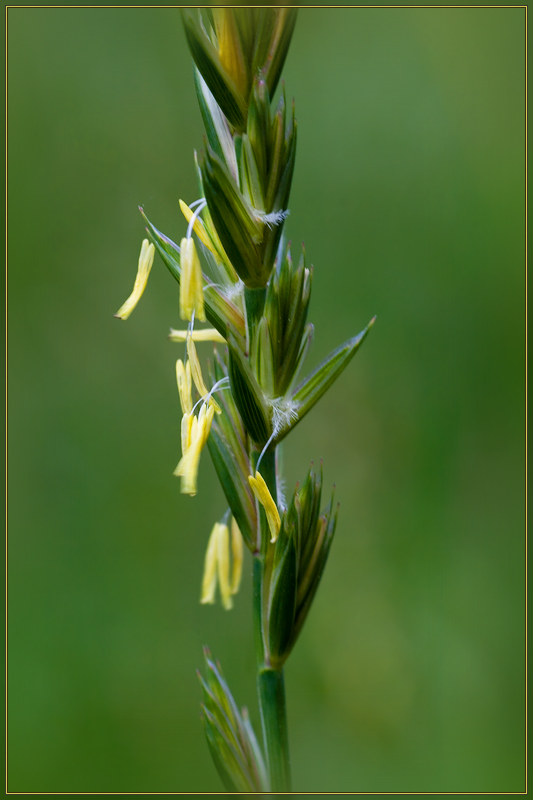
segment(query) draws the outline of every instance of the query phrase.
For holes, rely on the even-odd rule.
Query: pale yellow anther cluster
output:
[[[125,321],[128,318],[138,303],[145,289],[154,258],[155,250],[154,244],[150,244],[148,240],[144,238],[142,245],[138,263],[138,269],[132,293],[114,316]]]
[[[226,339],[214,328],[196,329],[191,332],[185,329],[181,330],[171,329],[168,337],[169,341],[181,343],[186,341],[188,336],[190,336],[194,342],[202,342],[211,341],[219,343],[226,343]]]
[[[222,413],[221,408],[209,393],[202,376],[201,367],[192,338],[190,335],[187,339],[187,347],[188,359],[186,365],[180,358],[176,363],[176,377],[183,417],[181,423],[181,437],[182,457],[173,474],[182,477],[181,492],[193,496],[197,493],[197,478],[199,462],[201,452],[207,441],[215,412]],[[193,412],[192,387],[193,381],[199,394],[204,401],[201,405],[198,417]]]
[[[228,525],[216,522],[209,538],[205,559],[200,603],[215,603],[215,593],[218,582],[222,603],[225,609],[229,610],[233,607],[232,595],[236,594],[239,588],[242,574],[243,552],[243,543],[242,536],[234,519],[232,519],[231,530],[231,543]],[[232,559],[232,566],[230,570],[230,551]]]
[[[248,479],[249,483],[258,501],[263,505],[271,534],[271,542],[274,543],[277,539],[281,525],[280,515],[277,507],[271,495],[267,485],[260,473],[256,470],[255,477],[249,474]]]
[[[181,492],[193,496],[197,494],[197,478],[200,455],[203,448],[206,444],[214,414],[214,407],[209,407],[204,403],[201,407],[200,412],[197,416],[193,414],[184,414],[182,421],[182,457],[173,474],[182,478],[181,487]]]
[[[194,312],[196,318],[201,321],[206,321],[204,306],[203,283],[202,271],[193,238],[182,238],[180,248],[181,275],[180,279],[180,315],[182,319],[192,320]]]
[[[182,359],[178,359],[176,363],[176,376],[182,414],[191,414],[193,406],[192,401],[192,389],[191,368],[189,360],[184,366]]]

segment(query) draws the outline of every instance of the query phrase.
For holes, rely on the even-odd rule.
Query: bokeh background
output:
[[[288,486],[303,477],[311,459],[323,458],[325,486],[336,483],[341,509],[336,539],[317,600],[286,671],[294,786],[297,792],[519,792],[524,790],[524,529],[525,517],[524,8],[311,8],[301,10],[284,74],[288,95],[295,96],[300,140],[287,230],[294,243],[304,239],[315,273],[311,315],[317,331],[309,368],[378,314],[372,334],[336,385],[286,442],[285,459]],[[207,454],[203,457],[197,498],[182,497],[172,472],[179,458],[179,406],[173,367],[181,349],[165,340],[169,327],[178,325],[178,288],[160,261],[155,263],[144,299],[126,324],[112,317],[132,288],[143,228],[137,205],[174,240],[186,230],[177,201],[197,198],[192,151],[202,145],[202,129],[179,11],[168,8],[10,8],[9,13],[9,791],[14,792],[221,792],[199,721],[200,694],[195,674],[206,643],[221,661],[237,700],[257,722],[248,571],[234,611],[198,605],[203,556],[211,526],[226,508]]]

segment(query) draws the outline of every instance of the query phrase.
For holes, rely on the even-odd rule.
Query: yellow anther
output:
[[[154,244],[150,244],[148,240],[144,238],[142,245],[138,263],[138,269],[132,293],[114,316],[123,320],[126,320],[138,303],[145,289],[154,258],[155,250]]]
[[[257,499],[264,507],[271,535],[271,543],[276,541],[280,530],[281,522],[277,507],[263,478],[260,473],[256,471],[255,478],[251,475],[248,476],[249,483]]]
[[[232,609],[233,603],[231,598],[230,571],[229,533],[227,525],[220,525],[218,534],[217,549],[218,575],[218,579],[222,604],[226,610]]]
[[[191,334],[190,334],[194,342],[200,342],[211,341],[225,344],[226,340],[215,328],[207,328],[198,330],[194,329]],[[168,339],[173,342],[186,342],[189,331],[187,330],[180,330],[170,329],[170,333]]]
[[[217,581],[219,586],[222,604],[227,611],[233,607],[232,597],[238,590],[240,585],[242,570],[243,552],[242,537],[236,523],[232,519],[231,534],[231,558],[232,562],[230,582],[230,535],[227,524],[215,523],[208,542],[205,559],[200,602],[204,604],[211,604],[215,602],[215,596]]]
[[[210,430],[214,415],[215,409],[212,405],[208,407],[205,403],[201,407],[198,419],[199,431],[202,437],[201,446],[203,448],[207,442],[209,436]]]
[[[184,367],[183,360],[178,359],[176,363],[176,377],[182,411],[183,415],[192,413],[193,404],[192,401],[192,388],[191,369],[189,360]]]
[[[203,403],[198,417],[193,416],[190,424],[187,420],[184,434],[184,424],[182,419],[182,447],[186,445],[185,451],[173,474],[182,478],[181,487],[181,493],[193,496],[197,494],[197,478],[200,455],[203,448],[206,444],[214,414],[214,408],[208,407]]]
[[[236,594],[238,591],[240,586],[242,574],[243,554],[243,541],[241,533],[234,518],[232,518],[231,529],[231,540],[233,564],[231,586],[231,594]]]
[[[193,380],[200,397],[206,398],[209,393],[202,376],[201,368],[193,339],[189,336],[187,339],[187,351]],[[215,409],[218,414],[223,413],[220,407],[211,395],[208,403]]]
[[[183,238],[181,241],[181,267],[180,290],[180,314],[181,318],[191,320],[194,311],[196,318],[201,321],[206,321],[204,306],[203,285],[203,278],[200,264],[193,238]]]
[[[194,231],[205,246],[218,258],[220,258],[213,243],[208,234],[201,218],[197,216],[194,223],[193,228]],[[188,223],[190,222],[195,212],[186,205],[184,201],[179,199],[180,208]]]
[[[210,535],[206,552],[204,564],[204,570],[200,602],[203,604],[213,604],[215,601],[215,595],[217,580],[217,564],[218,542],[218,530],[221,525],[217,522],[214,526]]]
[[[196,419],[191,413],[184,413],[181,423],[181,436],[182,456],[184,456],[190,446],[193,421]]]

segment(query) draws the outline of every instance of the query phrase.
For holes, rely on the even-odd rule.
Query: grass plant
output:
[[[338,509],[332,496],[322,508],[322,468],[311,466],[301,484],[285,495],[279,455],[281,442],[326,392],[355,355],[374,322],[332,352],[315,370],[301,378],[314,329],[307,320],[313,273],[304,251],[294,262],[284,233],[296,154],[297,128],[294,103],[287,103],[284,85],[279,92],[279,82],[298,13],[293,8],[183,9],[183,21],[194,64],[194,81],[206,135],[203,149],[194,156],[200,196],[192,203],[179,202],[187,228],[179,246],[157,229],[143,212],[148,238],[143,241],[134,291],[115,316],[127,319],[143,294],[156,252],[179,285],[180,316],[186,323],[185,330],[171,330],[170,340],[184,343],[186,355],[175,364],[182,415],[181,434],[182,454],[174,473],[181,481],[181,493],[196,495],[199,460],[205,447],[209,450],[229,508],[213,526],[206,553],[200,602],[213,604],[218,590],[223,607],[231,609],[240,584],[245,548],[250,551],[253,567],[253,605],[258,695],[262,724],[262,740],[254,733],[245,708],[240,712],[220,666],[205,650],[206,670],[200,677],[203,695],[203,719],[210,752],[226,789],[231,792],[286,792],[291,790],[289,747],[283,671],[315,597],[334,536]],[[198,351],[205,341],[214,343],[213,355],[204,378]]]

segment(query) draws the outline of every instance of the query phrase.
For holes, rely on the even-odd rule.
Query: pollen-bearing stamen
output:
[[[226,340],[216,329],[211,328],[192,330],[177,330],[171,328],[168,337],[169,341],[182,343],[187,341],[187,336],[190,335],[194,342],[202,342],[211,341],[225,344]]]
[[[197,476],[201,452],[207,441],[215,410],[213,406],[208,407],[205,402],[201,408],[198,417],[191,415],[192,421],[187,427],[187,442],[182,441],[182,445],[186,445],[182,458],[174,471],[174,475],[182,478],[181,493],[193,496],[197,493]]]
[[[281,525],[279,512],[266,483],[262,475],[256,469],[255,476],[249,475],[248,480],[254,494],[259,502],[263,505],[271,534],[271,542],[274,543],[277,539]]]
[[[204,306],[203,283],[203,276],[194,241],[192,238],[183,238],[181,241],[181,273],[180,296],[180,318],[191,320],[194,312],[200,321],[206,321]]]
[[[234,519],[232,519],[230,531],[225,521],[215,523],[209,538],[204,564],[204,570],[200,603],[205,604],[214,604],[217,585],[219,586],[221,601],[224,608],[229,611],[233,606],[232,596],[238,592],[242,575],[243,549],[243,542],[241,533]],[[226,520],[229,515],[229,510],[223,519]],[[232,563],[230,567],[230,555]]]
[[[220,379],[209,391],[206,387],[201,374],[201,369],[192,339],[188,336],[187,343],[187,352],[189,357],[185,364],[179,358],[176,363],[176,377],[183,417],[181,423],[181,441],[182,457],[173,474],[182,478],[181,493],[196,495],[197,477],[200,454],[207,441],[215,411],[222,413],[221,409],[212,396],[216,391],[224,389],[229,381],[227,377]],[[193,405],[192,398],[192,388],[193,382],[201,396],[199,400]],[[194,415],[199,404],[201,406],[198,416]]]
[[[126,320],[135,308],[144,292],[153,263],[155,251],[155,245],[144,238],[142,245],[138,263],[138,269],[132,293],[114,316],[119,319]]]

